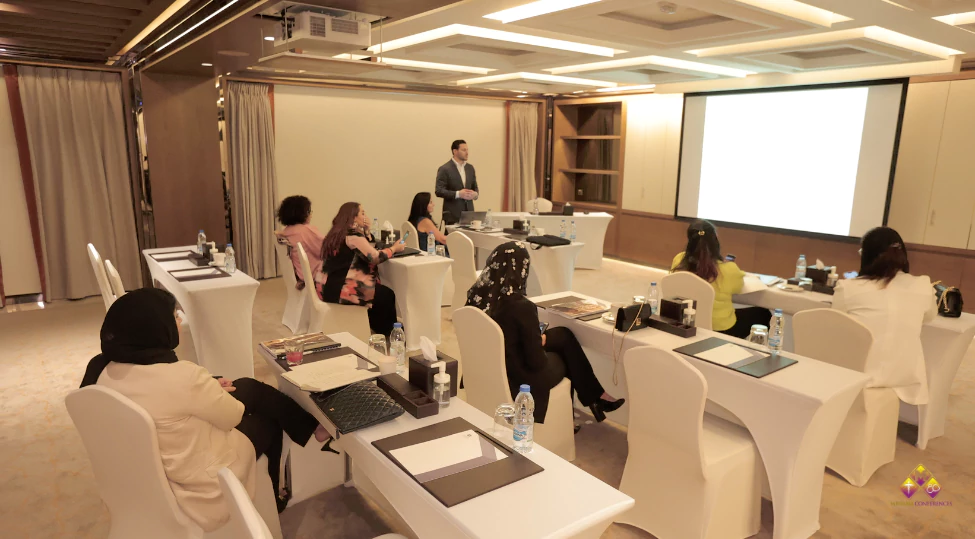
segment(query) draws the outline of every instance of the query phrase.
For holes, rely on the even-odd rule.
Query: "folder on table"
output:
[[[797,360],[786,358],[779,354],[770,354],[716,337],[711,337],[694,343],[674,349],[675,352],[686,355],[755,377],[760,378],[794,364]]]

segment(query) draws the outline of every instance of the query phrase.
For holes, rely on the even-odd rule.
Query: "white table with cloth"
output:
[[[254,376],[252,338],[253,307],[259,282],[239,270],[228,277],[179,282],[169,271],[200,268],[188,259],[173,261],[158,261],[151,255],[196,250],[196,245],[181,247],[146,249],[143,253],[153,280],[174,295],[187,316],[193,337],[195,351],[200,365],[208,369],[212,374],[231,379]]]
[[[511,227],[515,219],[523,220],[530,219],[534,225],[542,228],[549,234],[559,235],[561,220],[566,219],[567,226],[571,225],[571,220],[576,222],[577,241],[584,244],[575,263],[576,268],[585,269],[600,269],[602,264],[605,236],[613,215],[603,212],[577,213],[571,216],[551,215],[532,215],[528,212],[492,212],[492,218],[500,223],[501,228]]]
[[[575,262],[583,246],[580,242],[554,247],[541,247],[525,242],[524,243],[530,254],[531,263],[528,286],[529,295],[545,294],[571,290]],[[448,226],[448,230],[459,230],[471,239],[477,253],[477,268],[482,269],[492,251],[499,245],[512,241],[523,241],[523,238],[510,237],[499,230],[490,232],[480,232],[467,229],[457,229]]]
[[[449,407],[430,417],[418,420],[407,413],[392,421],[340,436],[332,445],[351,459],[352,485],[378,505],[398,516],[417,536],[425,539],[496,538],[598,538],[619,515],[633,506],[634,500],[538,445],[527,456],[545,471],[448,508],[438,501],[418,483],[373,446],[372,442],[450,419],[459,417],[490,434],[494,419],[455,397]],[[265,358],[278,377],[279,387],[313,415],[334,434],[334,428],[310,397],[279,376],[285,371],[276,361]],[[366,345],[348,333],[338,333],[329,337],[366,356]]]
[[[423,253],[419,255],[394,258],[378,265],[381,282],[393,290],[396,296],[397,315],[403,322],[407,337],[407,348],[411,350],[419,349],[420,337],[426,336],[439,345],[441,341],[441,309],[445,278],[452,263],[451,259]]]
[[[750,432],[762,457],[768,477],[774,511],[774,539],[805,539],[819,530],[819,514],[826,459],[855,398],[869,380],[864,374],[785,352],[799,362],[760,379],[687,356],[683,356],[704,375],[708,384],[708,400],[730,411]],[[600,319],[584,322],[568,318],[539,308],[539,319],[555,327],[563,326],[571,329],[585,349],[598,379],[607,391],[617,397],[626,397],[629,393],[621,358],[630,347],[649,345],[670,350],[713,336],[740,343],[746,342],[699,328],[695,337],[684,338],[653,329],[643,329],[631,332],[625,337]],[[613,422],[628,424],[629,403],[609,416]],[[562,293],[530,298],[537,302],[553,299],[567,294]],[[618,378],[618,385],[614,384],[614,369]],[[583,294],[571,292],[574,296],[586,298]]]

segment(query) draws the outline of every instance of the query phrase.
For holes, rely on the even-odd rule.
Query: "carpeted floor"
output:
[[[79,301],[54,303],[41,310],[0,311],[0,485],[0,536],[22,538],[86,537],[99,538],[108,535],[109,515],[99,497],[85,452],[64,408],[63,399],[80,382],[87,360],[98,352],[98,330],[105,311],[100,297]],[[932,441],[923,453],[912,445],[917,431],[901,424],[895,462],[883,466],[863,488],[856,488],[826,471],[818,537],[846,539],[892,537],[937,538],[975,537],[975,398],[975,363],[970,350],[953,384],[946,435]],[[371,538],[389,531],[386,516],[354,489],[339,487],[288,509],[281,517],[285,538]],[[611,485],[619,485],[627,451],[625,431],[609,423],[587,424],[577,436],[577,466]],[[622,301],[645,290],[647,278],[641,267],[607,259],[601,271],[575,271],[574,290],[609,300]],[[284,291],[281,279],[262,281],[254,307],[254,342],[289,334],[280,323]],[[951,507],[904,507],[891,504],[903,499],[897,487],[915,466],[924,463],[944,487],[938,501],[951,501]],[[645,538],[653,536],[629,526],[613,525],[603,538]],[[443,351],[459,358],[451,322],[443,320]],[[773,525],[771,504],[763,503],[762,531],[756,537],[771,538]],[[270,374],[255,353],[256,376],[270,382]]]

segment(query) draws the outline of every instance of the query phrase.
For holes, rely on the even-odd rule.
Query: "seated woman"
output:
[[[595,419],[600,422],[605,419],[605,413],[614,411],[624,404],[625,399],[615,399],[607,394],[594,374],[587,357],[571,330],[561,327],[548,329],[544,334],[540,330],[537,308],[526,296],[530,259],[528,251],[519,242],[507,242],[497,247],[491,254],[479,279],[469,291],[466,305],[477,307],[493,318],[501,327],[505,341],[505,361],[510,393],[514,399],[521,384],[529,384],[536,405],[535,421],[543,424],[547,410],[550,390],[567,377],[582,404],[589,407]]]
[[[247,377],[232,381],[214,377],[204,368],[193,363],[178,360],[173,350],[180,343],[175,298],[163,289],[143,288],[126,294],[115,301],[106,314],[100,333],[102,353],[89,362],[81,387],[96,383],[117,391],[135,402],[151,416],[155,424],[163,467],[180,509],[205,531],[216,530],[229,520],[229,513],[217,479],[217,470],[227,467],[242,481],[252,499],[255,494],[255,462],[260,455],[267,455],[269,474],[277,494],[279,486],[279,474],[283,431],[295,442],[304,445],[314,436],[320,442],[329,439],[328,433],[314,417],[277,389]],[[283,510],[288,500],[278,495],[278,509]]]
[[[672,263],[671,272],[686,271],[695,274],[711,284],[715,292],[715,297],[712,314],[712,330],[736,337],[745,338],[749,336],[751,326],[755,324],[769,325],[771,314],[767,309],[756,307],[735,309],[732,302],[732,296],[742,290],[744,283],[744,273],[733,261],[725,261],[720,252],[720,245],[715,227],[707,220],[696,220],[687,228],[687,243],[685,251],[676,255]]]
[[[437,244],[446,245],[446,236],[441,232],[432,218],[432,212],[434,208],[434,203],[430,193],[426,192],[416,193],[412,203],[410,214],[408,221],[417,229],[419,246],[421,251],[425,251],[427,247],[428,235],[433,234]]]
[[[289,252],[297,280],[296,288],[300,290],[305,287],[305,277],[302,271],[297,245],[300,241],[306,253],[313,275],[308,278],[314,280],[321,272],[322,266],[321,249],[324,236],[315,226],[308,224],[312,213],[310,200],[303,196],[298,195],[285,198],[281,203],[277,211],[277,217],[279,222],[286,227],[275,234],[289,246]]]
[[[861,241],[861,264],[857,279],[842,280],[838,283],[833,298],[833,308],[848,314],[868,327],[874,338],[866,371],[871,377],[868,387],[892,387],[902,401],[915,405],[929,402],[924,358],[920,337],[922,325],[931,320],[938,313],[930,277],[910,275],[907,249],[899,234],[891,228],[879,227],[867,232]]]
[[[368,308],[369,323],[373,332],[389,336],[396,321],[395,293],[380,283],[377,266],[405,248],[404,241],[395,242],[391,247],[380,250],[375,249],[370,240],[369,227],[370,220],[362,206],[355,202],[346,202],[340,208],[322,245],[323,273],[319,294],[323,301],[351,305],[361,305]]]

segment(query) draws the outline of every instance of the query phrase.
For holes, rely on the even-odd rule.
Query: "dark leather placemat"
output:
[[[197,271],[204,268],[194,268],[178,270],[172,270],[168,272],[179,282],[186,282],[219,278],[231,277],[231,275],[218,267],[211,266],[210,269],[214,270],[214,273],[193,276],[189,275],[184,276],[180,276],[181,273]]]

